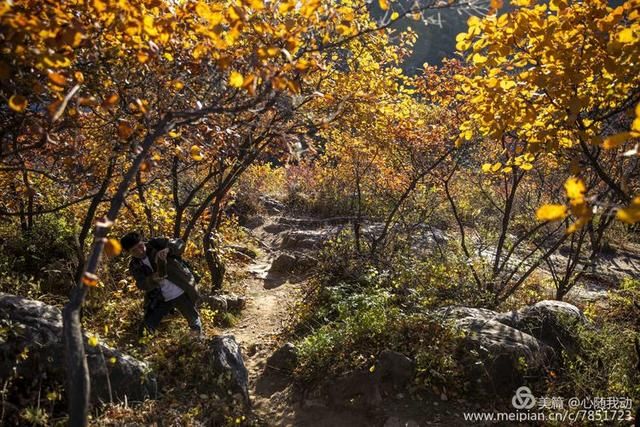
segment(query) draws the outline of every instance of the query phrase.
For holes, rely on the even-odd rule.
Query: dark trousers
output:
[[[194,331],[201,332],[202,327],[199,315],[193,303],[189,298],[185,292],[178,297],[169,301],[160,301],[151,309],[146,312],[144,318],[144,324],[149,331],[154,331],[159,325],[164,317],[175,307],[184,317],[188,322],[190,328]]]

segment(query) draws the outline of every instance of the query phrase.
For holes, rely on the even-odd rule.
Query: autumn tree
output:
[[[589,223],[594,205],[604,208],[629,204],[636,186],[627,179],[634,174],[636,152],[631,149],[638,128],[627,117],[634,118],[633,110],[640,98],[637,59],[640,47],[638,36],[640,17],[637,1],[629,1],[614,9],[606,1],[576,2],[562,0],[541,4],[528,0],[511,2],[517,9],[510,13],[490,15],[483,19],[470,18],[468,32],[459,34],[457,48],[466,53],[475,73],[469,77],[460,77],[463,92],[460,96],[468,100],[468,118],[461,128],[461,137],[468,140],[475,134],[498,141],[508,136],[524,143],[524,149],[501,166],[508,167],[525,156],[552,156],[569,176],[580,178],[582,171],[593,170],[598,178],[598,186],[584,190],[589,200],[566,197],[574,202],[568,209],[548,208],[541,212],[542,219],[563,219],[568,212],[575,219],[573,231]],[[606,151],[630,152],[618,161],[613,161]],[[617,215],[621,220],[629,217],[622,208]]]
[[[629,1],[617,8],[611,8],[606,1],[583,2],[553,1],[543,4],[525,0],[510,2],[517,8],[511,12],[490,14],[483,19],[470,17],[468,31],[457,36],[457,47],[469,63],[469,71],[455,76],[461,87],[456,97],[462,103],[459,145],[469,141],[485,159],[475,163],[486,175],[478,181],[503,181],[503,190],[498,191],[500,203],[496,205],[501,217],[488,285],[503,298],[511,294],[534,269],[546,263],[556,282],[558,299],[563,297],[594,262],[604,234],[616,216],[626,222],[635,222],[637,202],[631,201],[637,189],[637,151],[634,147],[637,132],[634,109],[640,98],[638,74],[638,1]],[[508,234],[532,189],[538,193],[536,212],[540,224],[531,227],[507,246]],[[532,239],[534,252],[521,254],[515,264],[524,271],[492,284],[500,276],[519,244],[529,245],[528,239]],[[551,256],[563,243],[570,246],[572,255],[561,269],[550,261]],[[553,221],[563,221],[559,228]]]
[[[301,124],[315,121],[289,118],[300,106],[324,94],[314,94],[321,72],[331,68],[333,51],[364,36],[373,36],[390,22],[379,25],[368,18],[366,2],[336,4],[317,1],[264,3],[260,0],[228,3],[213,1],[167,2],[163,0],[63,2],[28,0],[0,5],[0,25],[3,43],[0,61],[1,94],[8,104],[0,113],[4,129],[0,153],[2,184],[16,198],[4,213],[19,217],[27,230],[36,215],[75,206],[82,215],[78,241],[78,278],[71,300],[64,310],[65,343],[68,357],[70,418],[71,425],[86,425],[89,384],[79,312],[88,290],[99,282],[98,269],[103,250],[112,255],[120,252],[117,240],[108,237],[118,214],[132,189],[144,207],[151,231],[155,230],[146,192],[154,182],[170,182],[175,213],[174,234],[188,236],[206,210],[211,210],[203,240],[206,256],[211,257],[211,233],[216,229],[225,197],[239,175],[269,147],[281,147],[302,131]],[[406,10],[393,11],[392,21],[429,7],[440,6],[428,1]],[[87,254],[84,244],[91,235],[93,242]],[[380,2],[381,9],[392,11],[389,2]],[[186,186],[177,175],[191,176]],[[181,217],[188,210],[190,219],[183,225]],[[331,115],[335,106],[319,106]],[[44,174],[51,167],[57,174]]]

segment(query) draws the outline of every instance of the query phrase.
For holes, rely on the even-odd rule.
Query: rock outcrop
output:
[[[561,362],[561,351],[576,351],[574,333],[575,326],[586,321],[578,308],[570,304],[557,301],[542,301],[534,305],[515,311],[499,313],[490,310],[464,307],[450,307],[439,310],[439,314],[452,321],[456,327],[465,334],[464,345],[458,357],[467,370],[470,377],[477,378],[484,388],[511,393],[514,387],[523,384],[525,377],[532,378],[541,377],[547,369],[554,368]]]
[[[267,360],[267,369],[272,369],[283,374],[290,374],[296,366],[298,361],[298,356],[296,347],[291,343],[286,343],[275,351]]]
[[[12,385],[24,393],[40,388],[52,388],[65,383],[66,378],[62,330],[63,326],[61,312],[58,308],[46,304],[42,302],[0,292],[0,378],[6,379],[13,378]],[[147,364],[101,343],[91,346],[85,336],[85,348],[91,381],[91,402],[96,403],[114,401],[139,401],[156,397],[157,389],[156,382]]]
[[[211,390],[205,390],[214,392],[220,396],[224,396],[228,391],[237,396],[246,406],[250,406],[250,401],[248,389],[248,372],[244,364],[243,358],[239,346],[234,337],[229,335],[215,337],[208,342],[209,349],[207,357],[209,365],[213,371],[218,376],[219,381],[210,386],[216,386]]]

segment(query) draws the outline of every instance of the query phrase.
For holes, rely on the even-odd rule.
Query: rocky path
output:
[[[249,390],[253,412],[264,425],[275,426],[327,426],[335,427],[378,426],[391,427],[427,425],[432,426],[450,426],[461,425],[458,418],[453,415],[456,403],[435,401],[417,405],[404,399],[388,401],[376,411],[339,405],[328,405],[323,399],[313,395],[307,396],[292,383],[290,376],[273,369],[265,369],[269,358],[282,345],[281,334],[296,305],[302,298],[306,282],[305,278],[291,272],[292,264],[312,265],[313,260],[309,258],[324,239],[336,233],[341,226],[337,218],[336,223],[306,219],[267,217],[265,223],[252,228],[252,235],[261,247],[260,254],[245,266],[248,276],[243,283],[247,302],[238,323],[224,332],[234,336],[242,349],[245,365],[249,374]],[[419,425],[416,419],[423,420]]]
[[[283,240],[282,229],[277,227],[277,218],[268,218],[265,223],[253,229],[252,234],[261,247],[260,254],[245,267],[248,275],[244,281],[246,304],[238,323],[224,332],[234,336],[242,349],[245,365],[249,373],[249,389],[254,413],[270,425],[278,424],[280,405],[275,404],[272,394],[281,392],[288,387],[289,379],[281,375],[269,375],[265,370],[267,358],[278,348],[278,338],[291,314],[296,303],[300,300],[304,281],[299,277],[286,271],[276,271],[272,268],[274,261],[285,252],[280,249]]]

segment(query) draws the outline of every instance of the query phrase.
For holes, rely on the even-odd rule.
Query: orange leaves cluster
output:
[[[166,0],[152,0],[108,2],[103,0],[46,2],[26,0],[22,2],[4,2],[0,17],[0,24],[6,43],[7,62],[0,62],[0,79],[6,80],[23,68],[35,67],[37,71],[32,80],[46,81],[47,85],[40,84],[34,96],[51,95],[60,101],[68,87],[85,82],[75,73],[82,55],[85,63],[94,60],[92,50],[96,49],[122,59],[137,58],[140,72],[166,73],[167,68],[182,68],[192,73],[193,63],[217,64],[222,69],[235,69],[228,82],[231,87],[242,89],[253,95],[259,85],[277,77],[277,89],[297,93],[300,89],[296,76],[313,72],[321,66],[320,44],[334,41],[336,34],[351,35],[368,25],[368,17],[356,11],[356,5],[331,6],[318,0],[266,2],[259,0],[248,0],[231,4],[227,2],[196,0],[177,2]],[[32,94],[17,92],[9,107],[16,112],[25,112]],[[250,59],[256,55],[261,60],[256,63]],[[184,81],[173,87],[179,91]]]

